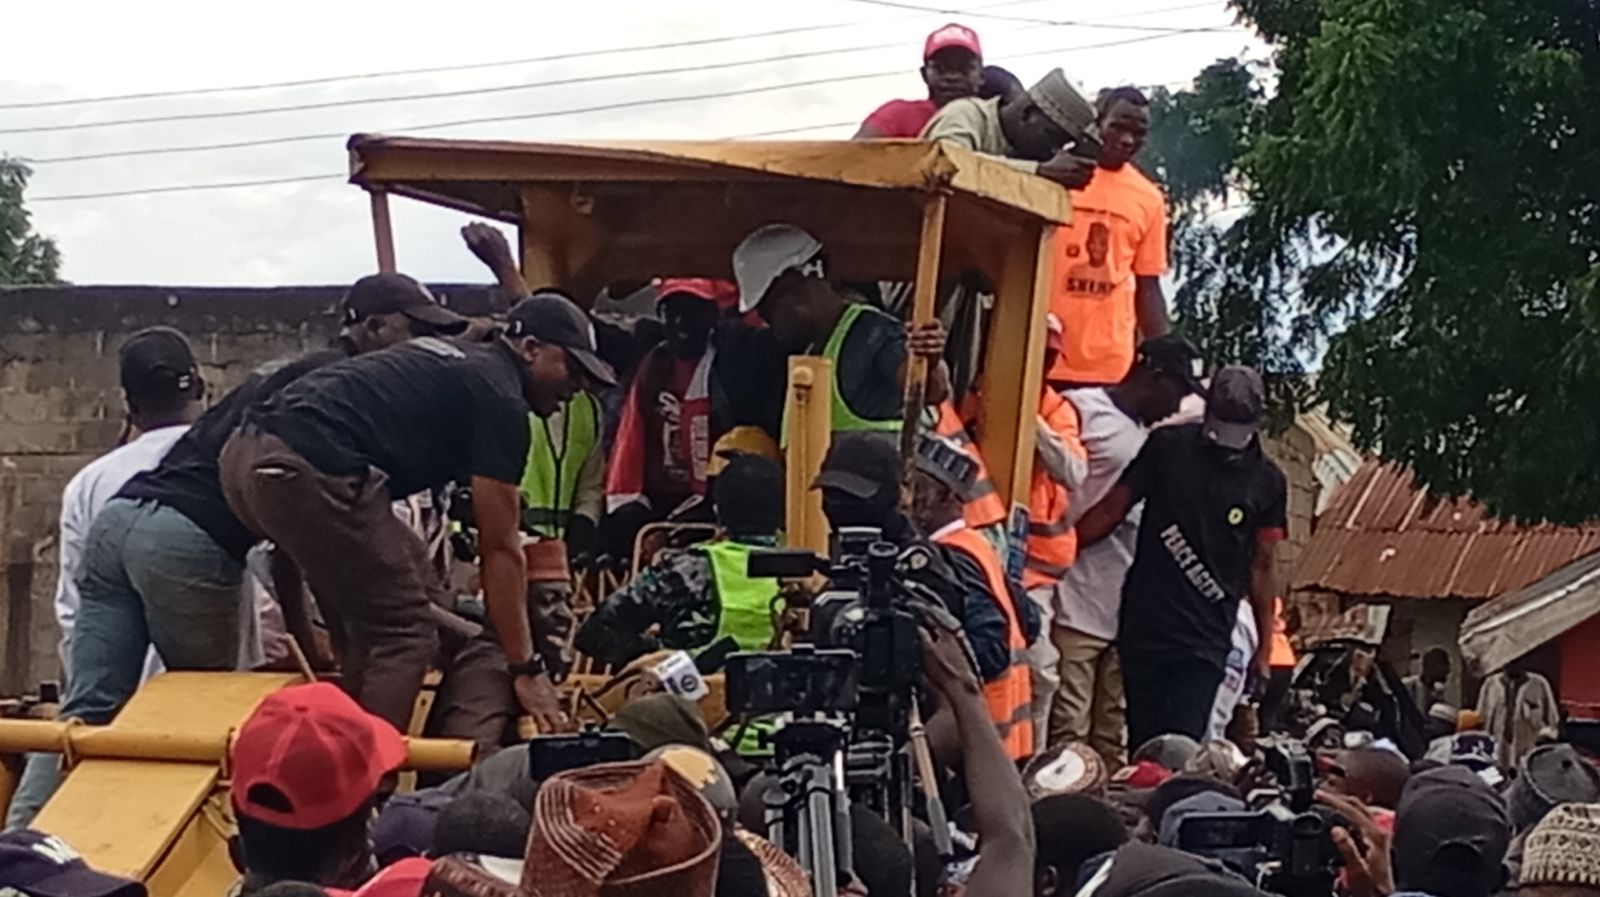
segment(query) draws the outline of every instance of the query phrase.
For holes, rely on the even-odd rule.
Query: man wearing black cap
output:
[[[1080,536],[1078,555],[1054,590],[1053,613],[1048,614],[1051,643],[1056,650],[1059,684],[1050,703],[1048,744],[1085,741],[1117,769],[1127,757],[1124,687],[1116,650],[1123,584],[1134,555],[1141,511],[1136,505],[1105,539],[1090,544]],[[1199,353],[1185,340],[1171,335],[1145,340],[1123,382],[1111,387],[1089,387],[1067,390],[1063,396],[1076,412],[1080,438],[1087,455],[1087,474],[1072,493],[1066,521],[1075,525],[1110,492],[1145,444],[1150,426],[1176,413],[1184,396],[1201,391],[1196,375]]]
[[[90,526],[107,503],[136,474],[154,468],[203,411],[204,386],[189,343],[182,333],[169,327],[152,327],[135,333],[119,348],[120,378],[127,407],[127,428],[136,434],[113,451],[96,459],[76,474],[63,492],[60,526],[60,572],[57,585],[56,610],[63,637],[61,651],[64,672],[70,668],[70,641],[80,601],[76,580]],[[153,656],[146,666],[147,675],[160,668]]]
[[[60,564],[55,600],[56,617],[62,634],[60,653],[63,677],[70,679],[72,638],[81,603],[76,579],[83,562],[87,538],[94,519],[132,476],[155,467],[201,413],[204,386],[186,337],[169,327],[151,327],[133,334],[119,349],[120,377],[127,409],[127,430],[136,435],[86,466],[70,480],[62,495],[58,555]],[[25,824],[54,788],[58,758],[52,754],[31,754],[7,819],[7,828]],[[156,650],[140,645],[138,654],[144,658],[141,680],[155,675],[163,668]]]
[[[1486,897],[1499,891],[1506,881],[1503,863],[1512,838],[1505,799],[1475,774],[1462,767],[1444,767],[1412,776],[1402,794],[1395,819],[1392,851],[1395,897],[1407,894],[1434,897]]]
[[[521,300],[511,311],[506,339],[485,345],[424,338],[318,369],[250,409],[222,453],[222,485],[229,506],[253,534],[274,542],[297,563],[339,638],[345,685],[367,710],[405,730],[437,640],[429,605],[425,546],[392,512],[389,501],[454,481],[470,481],[479,533],[483,589],[488,616],[508,656],[519,701],[544,729],[561,723],[554,688],[531,646],[525,598],[526,571],[519,536],[519,489],[529,448],[528,412],[550,415],[586,381],[613,386],[614,374],[597,356],[593,326],[580,309],[561,297],[547,293]]]
[[[1239,601],[1249,598],[1260,632],[1271,632],[1272,602],[1278,591],[1274,573],[1275,550],[1286,531],[1286,481],[1279,467],[1262,452],[1258,430],[1265,395],[1260,374],[1248,367],[1230,366],[1216,372],[1208,393],[1206,414],[1203,422],[1155,430],[1119,482],[1078,524],[1079,537],[1090,544],[1108,535],[1140,499],[1145,502],[1134,559],[1124,584],[1117,643],[1127,697],[1129,742],[1136,745],[1167,731],[1202,739],[1218,686],[1222,683]],[[1264,677],[1270,640],[1262,639],[1253,666]]]
[[[468,320],[444,307],[423,284],[404,274],[386,272],[363,277],[352,286],[340,302],[341,326],[339,340],[352,355],[378,350],[419,336],[453,336],[462,334],[470,324]]]

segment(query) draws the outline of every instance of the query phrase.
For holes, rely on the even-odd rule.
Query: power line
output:
[[[904,71],[898,70],[856,74],[697,94],[665,97],[554,110],[409,125],[381,130],[396,132],[417,132],[513,121],[524,121],[619,110],[660,104],[731,98],[796,88],[819,86],[903,75]],[[68,156],[24,159],[31,164],[54,164],[120,158],[240,149],[291,143],[344,138],[349,134],[345,131],[263,138],[208,144],[171,146],[109,151]],[[1034,51],[1008,57],[1016,59],[1125,45],[1193,33],[1194,29],[1176,29],[1164,34],[1148,35],[1093,44]]]
[[[761,58],[660,68],[648,70],[579,76],[539,82],[375,97],[358,98],[245,109],[149,116],[99,121],[0,129],[0,135],[66,132],[116,126],[222,119],[387,103],[484,95],[638,78],[721,70],[845,54],[897,48],[903,45],[903,41],[793,53]],[[33,159],[38,163],[77,161],[110,157],[106,154],[85,154],[74,156]],[[1156,31],[1163,37],[1179,29],[1141,27],[1140,31]],[[1182,29],[1184,33],[1220,30],[1213,28]],[[1080,24],[1071,22],[1052,22],[1047,24],[1059,27]],[[855,2],[877,2],[877,0],[855,0]],[[1027,20],[1039,24],[1044,20]]]
[[[815,86],[903,74],[896,71],[845,76],[702,94],[633,101],[574,109],[472,119],[392,129],[399,131],[420,131],[487,123],[533,119],[669,103],[717,99],[802,87]],[[347,174],[341,172],[258,180],[163,186],[91,193],[49,195],[27,197],[28,202],[70,201],[272,185],[346,178]],[[199,146],[158,148],[102,154],[95,158],[226,149],[345,137],[344,131],[330,134],[305,135]],[[1057,48],[1014,55],[1008,58],[1021,58],[1118,46],[1192,33],[1198,29],[1176,29],[1166,34],[1143,36],[1074,47]],[[847,126],[853,122],[837,122],[818,125],[788,128],[740,135],[727,139],[750,139]]]
[[[132,188],[125,190],[75,194],[62,194],[26,197],[28,203],[110,198],[129,196],[251,187],[330,180],[345,180],[349,177],[345,171],[274,178],[201,184],[171,185],[146,188]],[[840,122],[734,135],[724,138],[728,140],[747,140],[852,125],[853,121]]]
[[[931,13],[915,13],[872,22],[846,22],[801,26],[740,34],[566,53],[490,62],[457,64],[228,86],[192,88],[70,99],[0,103],[0,110],[60,107],[139,100],[293,88],[343,82],[438,73],[477,70],[662,50],[687,48],[853,27],[922,18]],[[978,9],[995,9],[1038,2],[1038,0],[1005,0]],[[1216,5],[1212,3],[1199,3],[1177,8],[1194,8]]]
[[[340,172],[255,180],[197,184],[163,186],[93,193],[63,194],[27,197],[26,201],[30,203],[98,199],[144,195],[264,186],[282,184],[347,178],[347,173]]]
[[[746,66],[786,62],[849,53],[898,48],[904,45],[903,41],[801,52],[761,58],[572,77],[548,81],[378,97],[346,99],[280,106],[198,113],[186,113],[56,125],[0,129],[0,135],[74,131],[113,126],[230,118],[397,102],[482,95],[658,76],[722,70]],[[103,153],[78,156],[32,159],[39,163],[104,158]]]
[[[1165,31],[1170,29],[1160,26],[1121,24],[1080,20],[1064,20],[986,13],[976,10],[967,10],[932,8],[891,0],[848,0],[860,4],[905,10],[914,10],[922,14],[947,15],[962,15],[979,18],[1036,24],[1141,31]],[[1237,26],[1205,28],[1200,31],[1229,32],[1240,30]]]

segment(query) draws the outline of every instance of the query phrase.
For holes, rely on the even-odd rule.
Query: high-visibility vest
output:
[[[722,540],[697,546],[696,550],[705,555],[710,563],[719,610],[718,628],[712,643],[731,637],[742,651],[764,651],[770,647],[774,632],[772,620],[773,603],[780,593],[780,584],[777,578],[752,578],[747,573],[750,554],[762,548],[729,540]]]
[[[1025,654],[1027,647],[1012,600],[1003,566],[989,542],[970,528],[962,526],[936,536],[935,541],[944,546],[963,551],[974,559],[984,572],[991,595],[1007,620],[1007,646],[1010,652],[1010,665],[1001,676],[983,686],[987,707],[1009,756],[1016,761],[1032,755],[1034,747],[1031,672]]]
[[[854,432],[877,432],[898,433],[903,427],[899,416],[889,419],[875,420],[862,417],[849,407],[838,386],[838,374],[840,367],[840,354],[850,331],[864,315],[888,315],[879,309],[860,303],[849,303],[822,350],[821,356],[832,362],[833,377],[830,386],[830,408],[831,428],[833,433]],[[788,446],[788,410],[785,402],[780,441],[783,448]]]
[[[1029,525],[1023,579],[1023,587],[1030,590],[1058,582],[1076,559],[1078,545],[1075,528],[1069,524],[1070,492],[1065,483],[1058,482],[1037,460],[1033,466],[1030,488]],[[1055,390],[1047,388],[1043,391],[1039,414],[1049,429],[1060,437],[1069,451],[1082,452],[1078,417],[1075,408]]]
[[[576,499],[579,478],[585,463],[599,443],[600,412],[596,399],[587,392],[579,392],[563,408],[563,430],[560,447],[554,445],[548,422],[534,414],[529,415],[531,441],[529,455],[520,486],[524,503],[523,518],[524,527],[541,536],[553,539],[564,539]]]
[[[967,526],[977,529],[1004,524],[1007,518],[1006,505],[997,492],[988,467],[979,447],[971,437],[953,403],[947,400],[938,406],[934,431],[973,460],[977,466],[976,477],[967,500],[963,507],[963,516]]]
[[[780,592],[780,581],[775,578],[754,578],[747,575],[749,554],[762,547],[725,540],[703,544],[695,548],[709,560],[719,610],[718,627],[711,644],[719,643],[725,638],[732,638],[741,651],[764,651],[770,649],[774,636],[773,609]],[[772,719],[757,718],[736,729],[738,736],[732,745],[736,753],[749,757],[772,756],[772,747],[763,741],[775,729]]]

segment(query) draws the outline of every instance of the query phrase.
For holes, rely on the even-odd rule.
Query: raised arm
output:
[[[1033,894],[1034,840],[1029,799],[1018,771],[1006,752],[988,712],[984,698],[958,632],[942,628],[923,631],[925,670],[931,685],[938,691],[953,716],[960,737],[963,770],[971,797],[973,821],[979,838],[979,858],[965,888],[966,897],[1018,897]]]

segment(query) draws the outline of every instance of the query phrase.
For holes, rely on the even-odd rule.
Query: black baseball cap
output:
[[[347,325],[354,324],[372,316],[398,313],[431,326],[442,334],[453,335],[465,331],[470,324],[467,319],[442,306],[427,287],[407,275],[391,272],[367,275],[356,282],[339,302],[342,322]]]
[[[10,889],[30,897],[146,897],[146,887],[139,882],[91,870],[78,853],[59,838],[32,830],[13,830],[0,835],[0,893]]]
[[[1431,893],[1476,893],[1485,891],[1484,882],[1496,882],[1512,837],[1505,799],[1471,770],[1458,766],[1449,766],[1413,775],[1404,788],[1396,813],[1393,848],[1397,875],[1404,890],[1419,890]]]
[[[1241,450],[1248,447],[1257,434],[1264,405],[1264,386],[1260,374],[1252,368],[1240,365],[1230,365],[1222,368],[1213,376],[1207,399],[1202,433],[1207,440],[1227,448]]]
[[[901,474],[901,458],[893,434],[857,432],[846,432],[835,435],[819,474],[811,488],[836,490],[862,500],[872,500],[881,497],[885,490],[898,490]]]
[[[182,333],[170,327],[158,326],[140,330],[128,338],[119,348],[120,381],[124,393],[131,398],[159,398],[178,395],[192,389],[198,378],[198,371],[190,343]]]
[[[568,298],[554,291],[539,291],[521,300],[510,310],[505,335],[513,339],[532,338],[544,343],[561,346],[591,380],[605,386],[614,386],[618,382],[613,368],[598,356],[598,347],[593,324],[581,309]]]
[[[1200,353],[1188,340],[1169,334],[1144,340],[1137,348],[1135,362],[1159,374],[1176,378],[1186,386],[1189,392],[1197,394],[1205,391],[1200,379],[1203,364]]]

